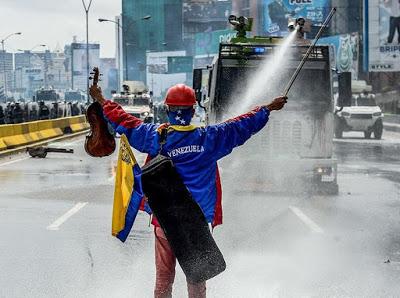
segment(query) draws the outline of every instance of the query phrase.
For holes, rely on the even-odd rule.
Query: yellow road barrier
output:
[[[1,138],[0,140],[0,152],[2,150],[6,150],[7,148],[7,147],[3,140]]]
[[[74,124],[71,124],[70,127],[72,131],[73,132],[77,132],[82,131],[89,128],[89,124],[87,123],[78,123]]]
[[[49,120],[44,120],[19,124],[14,124],[0,125],[0,151],[3,150],[10,149],[36,142],[61,136],[66,133],[83,131],[89,127],[88,123],[86,123],[86,118],[82,115],[78,116]]]

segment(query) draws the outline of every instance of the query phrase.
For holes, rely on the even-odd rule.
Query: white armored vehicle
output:
[[[135,81],[125,81],[123,84],[124,91],[120,93],[116,93],[112,95],[112,100],[117,103],[121,105],[126,112],[142,120],[146,123],[154,123],[153,103],[151,97],[152,93],[148,91],[147,88],[143,82]]]
[[[381,139],[383,131],[383,114],[381,109],[376,103],[374,94],[369,94],[364,90],[361,94],[353,94],[351,101],[351,106],[347,107],[343,107],[343,109],[336,107],[335,128],[335,134],[336,138],[343,138],[343,132],[352,131],[357,131],[364,132],[364,138],[370,138],[373,131],[375,139]]]

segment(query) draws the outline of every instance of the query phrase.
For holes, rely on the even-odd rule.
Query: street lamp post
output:
[[[86,66],[87,74],[86,72],[87,90],[87,103],[89,103],[89,29],[88,20],[89,12],[92,2],[92,0],[90,0],[88,5],[86,5],[85,0],[82,0],[82,3],[85,11],[86,17]]]
[[[118,57],[117,65],[118,69],[117,76],[117,89],[121,89],[120,88],[121,84],[120,73],[121,66],[120,59],[120,29],[122,29],[122,27],[120,24],[120,20],[118,17],[117,21],[115,21],[107,19],[99,18],[98,21],[101,22],[111,22],[116,24],[117,26],[117,53],[116,57]],[[118,91],[120,90],[116,90]]]
[[[14,33],[10,34],[1,40],[2,47],[3,59],[3,65],[4,87],[4,91],[5,97],[7,100],[7,80],[5,60],[6,60],[5,45],[5,41],[12,36],[16,35],[20,35],[23,33],[19,32]]]

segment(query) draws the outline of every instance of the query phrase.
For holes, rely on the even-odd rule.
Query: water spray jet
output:
[[[336,7],[334,7],[329,14],[318,32],[311,45],[308,49],[305,55],[286,86],[283,93],[283,96],[287,96],[293,84],[308,58],[315,46],[322,34],[324,29],[325,29],[330,22],[333,16],[336,12]],[[298,23],[296,27],[296,31],[298,25],[300,29],[302,24]],[[304,20],[305,21],[302,17],[300,21],[298,18],[297,22],[301,22]]]

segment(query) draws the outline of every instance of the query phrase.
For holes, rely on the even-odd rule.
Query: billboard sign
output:
[[[73,62],[72,68],[75,75],[86,74],[86,44],[82,43],[71,43],[72,57],[72,64]],[[89,68],[91,69],[95,66],[99,66],[100,62],[100,44],[89,44]]]
[[[365,0],[365,18],[366,22],[364,31],[365,35],[366,45],[365,50],[367,51],[364,56],[366,59],[364,65],[365,70],[372,72],[400,71],[400,4],[399,0]]]
[[[288,32],[288,28],[287,28],[289,20],[300,17],[308,19],[316,26],[321,25],[330,12],[331,6],[331,0],[262,0],[263,8],[263,33],[269,36],[285,36]]]
[[[71,43],[72,63],[72,88],[75,89],[86,90],[86,86],[88,74],[87,75],[86,65],[87,61],[86,54],[86,43]],[[100,44],[89,44],[89,68],[90,72],[95,66],[100,66]]]
[[[332,45],[335,50],[335,56],[336,68],[338,72],[352,72],[352,80],[357,80],[358,76],[359,42],[359,38],[358,33],[354,33],[350,34],[345,34],[326,37],[320,39],[317,44],[320,45]]]
[[[236,31],[232,30],[215,30],[217,31],[204,32],[195,34],[195,54],[196,58],[200,58],[214,55],[218,53],[219,49],[219,43],[228,43],[232,38],[236,37]]]

